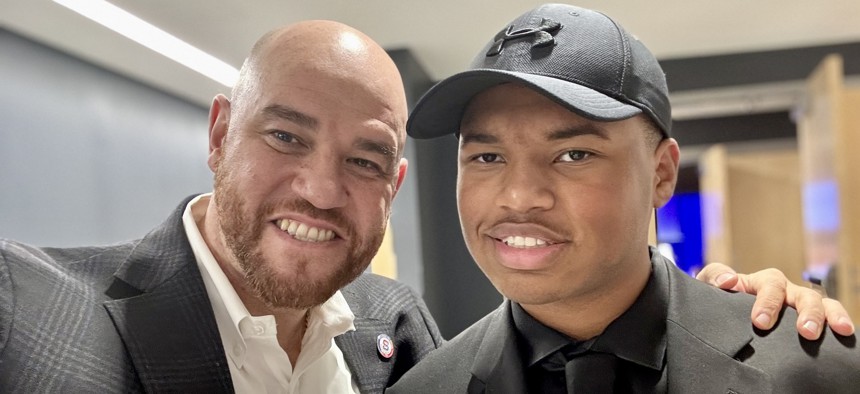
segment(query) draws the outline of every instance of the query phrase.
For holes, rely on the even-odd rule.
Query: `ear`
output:
[[[405,158],[401,158],[397,171],[397,177],[395,185],[395,191],[394,189],[395,197],[399,190],[405,178],[407,172],[408,164],[408,160]]]
[[[653,195],[653,200],[654,208],[659,208],[666,204],[672,196],[677,182],[680,157],[679,147],[676,140],[669,138],[662,140],[654,153],[655,165]]]
[[[230,121],[231,109],[229,100],[223,94],[217,94],[214,98],[210,108],[209,117],[209,147],[208,166],[214,172],[223,153],[223,146],[226,139]]]

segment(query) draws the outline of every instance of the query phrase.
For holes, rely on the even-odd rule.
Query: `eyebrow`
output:
[[[277,104],[273,104],[264,108],[262,112],[267,116],[272,116],[289,121],[310,129],[316,129],[319,121],[315,118],[286,106]]]
[[[478,132],[475,133],[463,134],[461,132],[461,145],[465,146],[470,143],[479,143],[488,144],[497,143],[500,139],[494,135]]]
[[[396,149],[394,146],[365,138],[359,138],[355,145],[361,150],[380,154],[388,158],[395,158],[396,154]]]
[[[559,130],[556,130],[545,133],[545,139],[548,141],[557,141],[585,135],[593,135],[605,140],[609,140],[608,134],[604,129],[590,125],[579,125]],[[461,144],[465,146],[470,143],[478,143],[489,144],[498,143],[500,139],[497,136],[480,132],[461,134]]]
[[[603,129],[599,127],[596,127],[592,124],[588,124],[584,125],[578,125],[568,128],[549,132],[544,135],[548,141],[556,141],[586,135],[592,135],[608,141],[609,139],[607,132]]]

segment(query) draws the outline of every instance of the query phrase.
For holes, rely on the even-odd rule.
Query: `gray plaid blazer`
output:
[[[207,294],[180,218],[190,198],[180,204],[164,223],[139,240],[103,247],[59,248],[38,248],[0,238],[0,393],[32,393],[195,392],[220,393],[233,391],[228,364]],[[335,338],[361,392],[381,392],[424,356],[442,344],[441,336],[422,299],[406,286],[376,275],[365,274],[342,290],[354,314],[356,330]],[[376,337],[384,332],[395,342],[396,353],[390,360],[378,356]]]

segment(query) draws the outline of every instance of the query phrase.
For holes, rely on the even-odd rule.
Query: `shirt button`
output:
[[[265,333],[265,329],[262,325],[256,324],[254,326],[254,333],[257,335],[262,335]]]

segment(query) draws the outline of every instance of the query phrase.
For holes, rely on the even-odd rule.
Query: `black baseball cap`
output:
[[[607,16],[595,11],[564,4],[545,4],[525,13],[506,25],[477,55],[467,70],[445,79],[433,86],[416,104],[407,123],[408,135],[415,138],[431,138],[453,133],[457,136],[463,114],[470,100],[477,94],[494,86],[510,82],[520,83],[537,91],[583,117],[599,121],[613,121],[627,119],[641,113],[650,117],[668,138],[671,128],[671,109],[665,75],[653,54],[640,42]]]

